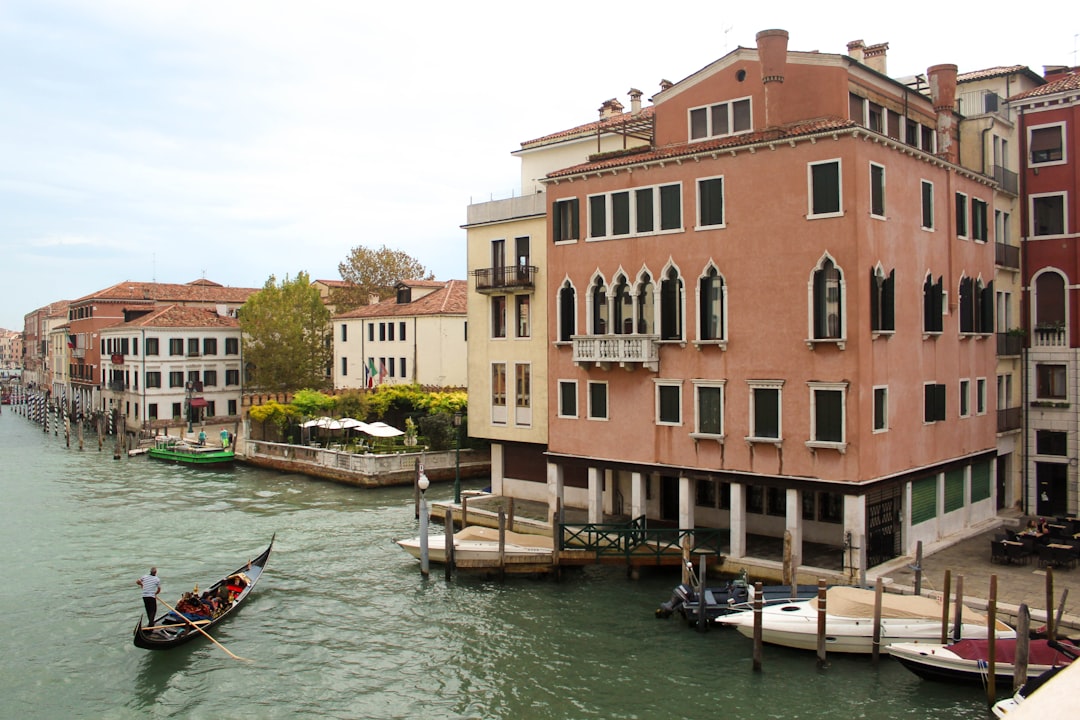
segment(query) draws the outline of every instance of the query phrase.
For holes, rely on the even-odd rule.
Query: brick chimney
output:
[[[863,39],[853,40],[847,44],[848,54],[849,56],[858,62],[862,63],[864,60],[864,51],[865,47]]]
[[[784,122],[783,85],[785,75],[787,51],[789,36],[787,31],[779,29],[769,29],[757,33],[756,37],[761,70],[762,81],[765,93],[765,128],[773,128],[781,126]]]
[[[603,102],[599,110],[601,119],[612,117],[623,113],[624,107],[617,99],[613,98]]]
[[[863,50],[864,64],[876,71],[882,74],[887,74],[886,65],[886,55],[888,48],[888,43],[880,43],[872,46],[866,46]]]
[[[661,92],[665,91],[673,87],[673,84],[670,80],[662,79],[659,84]]]
[[[380,298],[378,294],[374,293],[369,293],[368,298],[368,305],[375,305],[380,302]]]
[[[937,137],[937,155],[952,163],[958,163],[957,126],[955,110],[955,98],[957,86],[957,66],[953,64],[940,64],[928,68],[927,73],[933,106],[937,117],[936,133]]]
[[[631,102],[631,115],[639,115],[641,111],[641,101],[643,94],[639,89],[631,88],[628,92]]]

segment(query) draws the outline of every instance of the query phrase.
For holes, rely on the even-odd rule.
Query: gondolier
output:
[[[146,611],[150,623],[152,625],[156,616],[157,596],[161,590],[161,581],[157,574],[157,567],[151,567],[149,573],[136,581],[136,584],[142,588],[142,596]]]

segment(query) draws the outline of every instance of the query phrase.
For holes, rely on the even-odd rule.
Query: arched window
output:
[[[576,293],[569,279],[567,279],[560,289],[558,298],[559,304],[559,340],[568,343],[576,332]]]
[[[1035,327],[1048,328],[1064,327],[1065,321],[1065,306],[1066,294],[1064,278],[1058,272],[1050,271],[1039,274],[1035,281]]]
[[[842,274],[831,258],[826,256],[813,275],[813,339],[843,339],[843,281]]]
[[[895,286],[895,268],[886,275],[880,263],[876,268],[872,268],[870,278],[871,324],[871,332],[890,332],[895,330],[895,314],[894,310]]]
[[[592,323],[591,332],[595,335],[603,335],[608,333],[608,315],[607,290],[602,277],[598,276],[594,281],[591,290],[591,319]]]
[[[639,277],[636,287],[636,317],[638,334],[655,334],[655,299],[654,286],[650,274],[644,270]]]
[[[940,275],[935,283],[931,274],[927,273],[924,283],[923,293],[924,297],[924,333],[941,333],[943,328],[943,311],[944,301],[943,280]]]
[[[683,284],[676,268],[672,267],[665,273],[661,282],[661,340],[678,340],[683,338],[682,298]]]
[[[620,274],[616,278],[613,290],[613,305],[612,310],[613,314],[612,331],[616,334],[633,334],[634,329],[633,316],[633,301],[625,275]]]
[[[723,278],[715,267],[710,266],[706,273],[699,280],[699,339],[706,341],[721,340],[725,339],[725,325],[724,321],[725,299],[726,290]]]

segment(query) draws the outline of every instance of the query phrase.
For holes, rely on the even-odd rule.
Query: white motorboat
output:
[[[947,681],[981,683],[985,682],[988,673],[989,639],[965,639],[949,645],[930,643],[894,643],[888,647],[889,654],[914,673],[926,679]],[[1078,651],[1070,645],[1060,644],[1061,650],[1051,646],[1051,641],[1043,639],[1029,640],[1026,679],[1031,680],[1054,667],[1070,664]],[[1016,670],[1015,663],[1017,641],[1013,639],[1003,639],[995,641],[995,677],[1003,688],[1011,683]]]
[[[826,651],[831,652],[869,654],[873,651],[875,591],[869,589],[837,586],[828,589],[826,597]],[[899,642],[940,643],[943,611],[940,602],[928,597],[882,593],[880,647],[887,652],[889,644]],[[801,649],[817,650],[818,604],[817,598],[768,606],[762,609],[762,640],[767,643]],[[986,617],[965,607],[961,627],[961,638],[984,638],[988,637]],[[750,610],[716,618],[716,624],[733,626],[744,635],[752,638],[754,627],[754,611]],[[999,638],[1016,638],[1015,630],[998,620],[995,635]],[[952,629],[952,613],[950,608],[949,630]]]
[[[498,530],[480,526],[468,526],[455,534],[453,544],[456,563],[480,560],[498,561],[500,551]],[[546,536],[506,531],[502,556],[509,562],[527,560],[542,561],[551,557],[553,549],[552,539]],[[430,562],[446,563],[445,534],[428,535],[428,556]],[[420,558],[420,537],[395,541],[398,545],[415,558]]]

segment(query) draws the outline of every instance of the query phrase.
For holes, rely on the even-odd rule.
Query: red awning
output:
[[[190,403],[190,407],[207,407],[208,403],[206,399],[202,398],[191,398]]]

